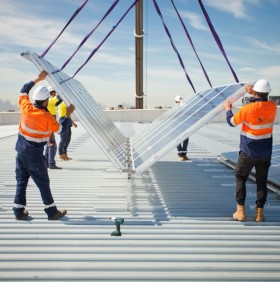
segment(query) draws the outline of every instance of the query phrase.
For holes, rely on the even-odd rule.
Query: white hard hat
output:
[[[38,87],[34,90],[32,98],[35,100],[42,101],[46,100],[46,99],[50,98],[50,94],[48,89],[46,89],[48,88],[44,86],[40,86]]]
[[[48,86],[47,88],[50,93],[56,90],[51,86]]]
[[[264,79],[259,79],[261,80],[258,80],[255,84],[253,88],[254,91],[262,93],[269,93],[271,92],[271,88],[269,83],[268,81]]]
[[[176,96],[175,98],[175,102],[179,102],[183,100],[184,99],[180,96]]]

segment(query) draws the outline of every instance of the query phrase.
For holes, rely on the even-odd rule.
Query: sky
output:
[[[240,82],[254,81],[263,78],[270,82],[272,90],[271,95],[280,95],[280,0],[203,0],[204,5],[226,52],[228,59]],[[15,105],[22,85],[36,77],[38,73],[36,66],[19,55],[27,50],[41,55],[61,31],[73,14],[85,0],[0,0],[0,99],[10,101]],[[134,9],[132,9],[82,70],[75,76],[91,94],[97,102],[107,107],[121,105],[135,105],[135,47],[134,28],[135,20]],[[180,95],[185,98],[194,94],[157,13],[152,0],[143,0],[144,8],[144,104],[145,108],[173,106],[175,96]],[[236,82],[210,31],[197,0],[173,0],[190,35],[199,57],[214,87],[231,84]],[[110,0],[90,0],[44,57],[51,63],[60,68],[73,53],[85,37],[100,21],[114,1]],[[185,66],[185,69],[197,92],[210,88],[170,0],[156,0],[177,49]],[[64,70],[71,77],[85,61],[93,50],[100,44],[133,2],[132,0],[120,0],[116,7],[91,36]],[[41,84],[48,86],[47,81]]]

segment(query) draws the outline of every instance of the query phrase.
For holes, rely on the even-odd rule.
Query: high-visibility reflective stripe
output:
[[[25,206],[23,205],[14,203],[13,207],[14,206],[16,208],[25,208]]]
[[[235,124],[234,119],[234,115],[230,120],[230,121],[233,126],[237,126],[237,124]]]
[[[30,141],[38,143],[47,142],[49,139],[49,137],[41,138],[34,138],[27,135],[26,135],[20,131],[19,130],[19,135],[23,136],[27,141]]]
[[[56,133],[60,134],[62,132],[63,126],[61,125],[59,125],[59,128],[57,132]]]
[[[241,131],[241,135],[245,136],[251,139],[258,140],[264,139],[271,138],[272,134],[257,135],[253,135],[244,131]]]
[[[44,132],[32,129],[27,126],[23,123],[21,121],[21,127],[26,131],[33,134],[37,134],[48,135],[48,137],[51,133],[51,131],[46,131]]]
[[[45,208],[55,207],[56,206],[54,202],[53,203],[49,205],[45,205]]]
[[[177,153],[187,153],[187,151],[177,151]]]
[[[271,128],[273,127],[273,123],[261,125],[253,125],[246,122],[243,123],[246,125],[251,129],[260,129]]]

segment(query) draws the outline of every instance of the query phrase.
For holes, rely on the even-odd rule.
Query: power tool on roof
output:
[[[121,226],[124,222],[124,218],[118,217],[110,217],[109,219],[114,222],[116,226],[116,230],[111,233],[111,236],[120,236],[122,235],[120,229],[120,224]]]

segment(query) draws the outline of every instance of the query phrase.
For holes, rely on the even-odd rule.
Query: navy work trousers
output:
[[[186,156],[188,144],[189,142],[189,138],[188,138],[182,142],[177,146],[177,150],[178,156],[182,157],[185,156]]]
[[[59,155],[66,154],[67,154],[67,150],[70,143],[71,139],[72,132],[71,127],[67,127],[64,132],[63,131],[60,135],[60,141],[58,149],[59,151]]]
[[[17,182],[16,189],[16,193],[14,201],[14,214],[19,217],[23,215],[23,212],[27,203],[26,198],[26,192],[29,179],[31,175],[31,177],[37,186],[39,188],[42,200],[46,208],[44,209],[48,216],[52,216],[56,214],[57,208],[54,202],[50,188],[50,182],[47,168],[45,164],[45,160],[43,155],[39,156],[38,155],[34,156],[27,155],[22,153],[18,153],[16,157],[16,178]]]
[[[263,208],[267,198],[267,181],[269,168],[271,164],[271,157],[261,158],[254,158],[247,155],[241,151],[237,162],[235,170],[236,184],[236,200],[239,205],[244,205],[246,196],[246,182],[248,178],[253,167],[255,168],[255,173],[257,189],[257,195],[256,204],[258,208]]]
[[[55,157],[57,150],[57,145],[54,132],[51,136],[50,136],[48,144],[46,145],[45,152],[45,159],[47,167],[50,167],[56,165]]]

